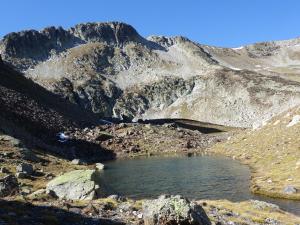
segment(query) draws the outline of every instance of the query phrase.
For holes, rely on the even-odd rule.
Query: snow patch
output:
[[[241,47],[231,48],[234,50],[240,50],[244,48],[244,46],[239,46]]]
[[[287,126],[287,127],[291,127],[295,125],[300,122],[300,115],[295,115],[291,121]]]

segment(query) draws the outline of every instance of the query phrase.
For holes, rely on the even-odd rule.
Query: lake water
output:
[[[274,203],[284,209],[294,213],[300,214],[300,202],[273,199],[252,195],[249,190],[250,178],[250,172],[248,167],[238,162],[224,157],[206,156],[185,157],[181,156],[167,157],[162,156],[155,157],[119,160],[106,163],[107,169],[101,172],[100,178],[105,187],[107,194],[117,194],[135,199],[148,198],[156,197],[162,194],[179,194],[192,199],[227,199],[233,201],[239,201],[251,199],[257,199]]]

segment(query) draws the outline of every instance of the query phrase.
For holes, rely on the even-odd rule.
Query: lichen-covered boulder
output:
[[[211,223],[205,212],[201,206],[191,202],[185,198],[179,195],[174,196],[170,195],[162,195],[157,199],[144,201],[143,206],[143,216],[145,225],[210,225]]]
[[[99,196],[100,190],[100,185],[97,178],[98,172],[94,170],[76,170],[64,174],[54,179],[48,183],[46,188],[47,192],[54,192],[58,197],[62,199],[77,200],[90,200],[94,199]]]

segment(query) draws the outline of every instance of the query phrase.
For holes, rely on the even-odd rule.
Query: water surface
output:
[[[107,163],[107,169],[102,172],[100,176],[102,183],[106,186],[107,194],[118,194],[135,199],[148,198],[156,197],[162,194],[180,194],[191,199],[227,199],[231,201],[239,201],[251,199],[257,199],[275,203],[284,209],[294,213],[300,214],[300,202],[273,199],[262,197],[252,195],[249,190],[250,178],[250,172],[248,167],[238,162],[224,157],[208,156],[185,157],[181,156],[167,157],[161,156],[159,157],[142,158],[125,160],[118,160]]]

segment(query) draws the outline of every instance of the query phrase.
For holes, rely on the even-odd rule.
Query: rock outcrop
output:
[[[162,195],[158,199],[145,201],[143,204],[143,216],[145,225],[168,225],[166,224],[175,225],[210,225],[211,223],[205,212],[201,206],[190,202],[186,199],[180,196],[173,196]]]
[[[232,126],[243,127],[258,126],[275,115],[295,106],[300,103],[300,88],[298,75],[300,62],[299,53],[299,39],[287,41],[260,43],[239,48],[220,48],[202,45],[196,43],[184,37],[174,37],[152,36],[147,39],[141,37],[135,29],[127,24],[116,22],[109,23],[89,23],[77,25],[67,30],[52,27],[39,31],[30,30],[6,35],[0,43],[0,51],[5,61],[24,73],[28,77],[52,92],[87,110],[92,111],[102,117],[114,117],[132,120],[160,118],[181,118]]]
[[[14,194],[18,191],[19,187],[18,182],[16,177],[12,175],[8,175],[1,179],[0,180],[0,197],[3,197]]]
[[[54,192],[56,196],[62,199],[75,200],[90,200],[94,199],[99,196],[100,192],[100,185],[97,179],[97,172],[94,170],[76,170],[64,174],[54,179],[47,184],[47,192]]]

